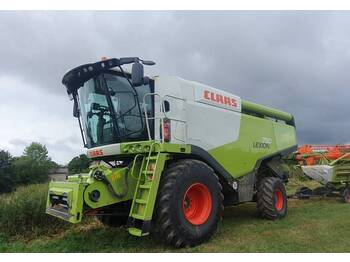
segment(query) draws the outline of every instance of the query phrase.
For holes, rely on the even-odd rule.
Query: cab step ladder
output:
[[[151,222],[152,216],[157,194],[160,179],[165,163],[167,157],[167,153],[161,153],[155,149],[160,145],[156,143],[151,145],[151,147],[148,155],[143,156],[142,162],[135,191],[129,216],[128,221],[128,230],[130,234],[137,236],[144,236],[150,234]]]

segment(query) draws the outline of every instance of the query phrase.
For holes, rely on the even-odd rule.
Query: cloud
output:
[[[4,77],[0,77],[1,89],[1,94],[5,99],[1,102],[0,111],[2,127],[0,130],[0,148],[5,148],[15,155],[21,155],[25,147],[34,141],[39,142],[47,146],[50,156],[56,161],[63,163],[67,163],[72,157],[83,152],[82,144],[79,140],[80,133],[78,124],[72,116],[72,106],[70,102],[67,98],[50,93],[46,93],[40,88],[30,85],[15,78]]]
[[[349,143],[350,119],[348,115],[349,82],[350,78],[348,72],[350,57],[350,12],[280,11],[220,11],[144,12],[140,11],[82,12],[4,12],[0,14],[0,29],[2,37],[0,52],[0,78],[2,127],[0,131],[0,145],[20,149],[20,140],[34,140],[41,137],[50,145],[54,159],[65,161],[82,150],[78,125],[72,115],[72,107],[60,82],[64,72],[77,65],[98,60],[103,56],[111,57],[138,56],[156,61],[158,65],[146,69],[146,73],[176,75],[187,79],[201,82],[231,92],[248,100],[288,111],[295,114],[299,143]]]
[[[11,139],[9,142],[10,145],[16,146],[20,146],[24,147],[28,145],[28,141],[22,139],[16,138],[15,139]]]

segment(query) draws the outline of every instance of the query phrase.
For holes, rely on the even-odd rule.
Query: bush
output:
[[[9,152],[4,150],[0,150],[0,193],[6,193],[11,192],[14,186],[14,177],[12,173],[11,165],[13,159]]]
[[[41,143],[33,142],[25,149],[22,156],[14,159],[12,163],[12,170],[15,177],[15,183],[19,185],[26,185],[36,183],[42,183],[48,181],[49,170],[55,166],[53,162],[48,155],[48,152],[45,146],[40,144]]]
[[[27,237],[34,238],[39,235],[56,233],[69,227],[69,223],[46,214],[45,211],[48,188],[48,184],[35,184],[37,185],[24,186],[20,187],[12,193],[3,195],[0,198],[0,232],[6,236]]]
[[[68,166],[68,171],[70,175],[73,174],[88,172],[88,169],[90,165],[91,161],[85,154],[82,154],[78,156],[73,158],[69,163]]]
[[[25,185],[37,183],[42,183],[47,181],[48,180],[49,168],[40,164],[25,156],[20,156],[22,157],[15,158],[12,164],[12,168],[13,172],[15,175],[15,183],[19,185]]]

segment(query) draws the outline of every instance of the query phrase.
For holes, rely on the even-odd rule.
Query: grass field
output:
[[[255,203],[249,203],[225,209],[224,218],[217,231],[211,241],[198,247],[176,250],[157,242],[150,237],[138,238],[129,235],[124,228],[111,229],[103,226],[94,219],[82,225],[74,226],[54,235],[40,237],[32,240],[22,238],[12,239],[0,236],[0,252],[350,252],[350,205],[342,203],[339,198],[325,198],[323,199],[301,200],[289,199],[289,214],[285,219],[274,222],[261,219],[257,217]]]

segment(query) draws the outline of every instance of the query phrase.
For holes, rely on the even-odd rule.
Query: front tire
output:
[[[263,217],[267,219],[273,220],[280,219],[286,216],[287,212],[287,197],[285,187],[283,183],[280,178],[274,177],[267,177],[263,179],[259,185],[257,195],[257,206],[259,214]]]
[[[167,243],[176,247],[195,246],[208,241],[215,231],[217,227],[217,223],[221,218],[223,207],[222,203],[223,199],[223,195],[221,192],[221,185],[217,177],[209,166],[202,162],[197,160],[189,160],[188,159],[178,161],[170,165],[163,174],[160,182],[155,210],[154,220],[153,221],[157,237],[162,239]]]

